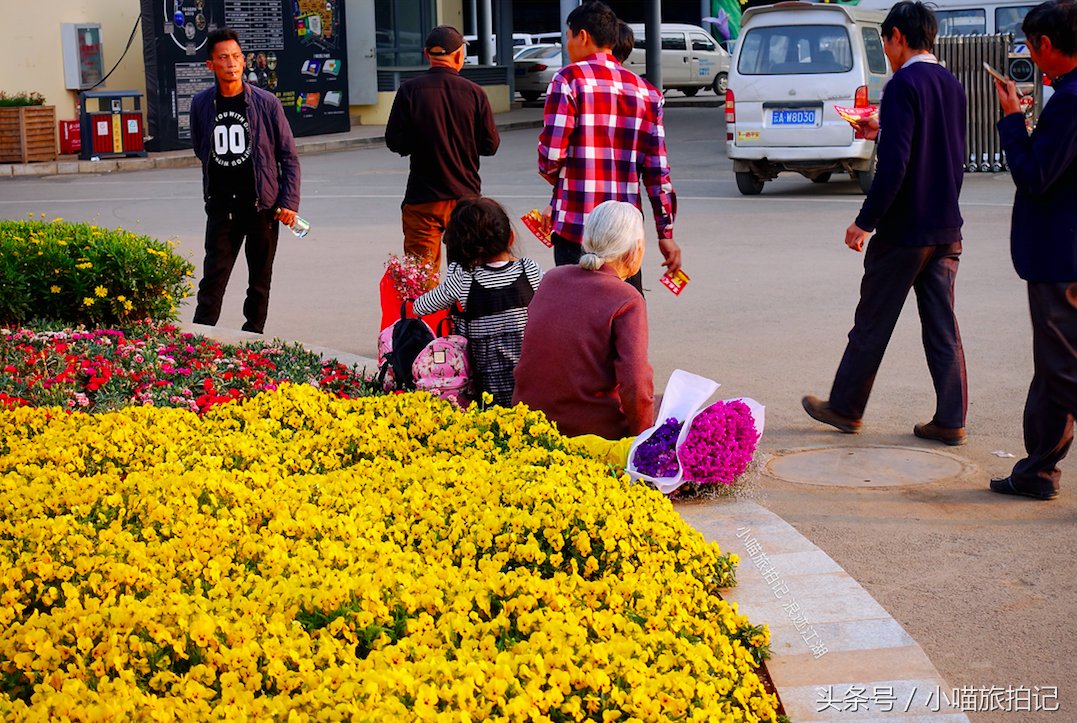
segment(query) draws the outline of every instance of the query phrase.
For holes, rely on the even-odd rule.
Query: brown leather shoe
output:
[[[846,417],[831,409],[828,401],[823,400],[811,395],[802,398],[802,405],[807,414],[815,420],[834,427],[845,433],[852,434],[859,433],[863,420]]]
[[[968,437],[964,427],[952,428],[948,428],[937,426],[933,421],[923,424],[915,424],[913,432],[916,437],[923,439],[941,442],[950,446],[958,446],[966,444]]]

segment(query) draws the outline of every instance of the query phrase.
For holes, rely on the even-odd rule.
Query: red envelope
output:
[[[852,108],[834,105],[835,111],[844,119],[849,122],[856,122],[868,118],[877,112],[878,108],[874,105],[865,107],[856,108]]]
[[[690,279],[683,270],[679,270],[675,273],[666,272],[660,279],[660,282],[675,295],[679,295]]]
[[[542,213],[537,209],[533,209],[520,218],[525,225],[545,246],[549,247],[553,246],[549,233],[543,230],[542,225]]]

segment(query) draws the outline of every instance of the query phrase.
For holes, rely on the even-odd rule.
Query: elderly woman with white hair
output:
[[[641,293],[623,281],[638,272],[644,253],[643,219],[639,210],[628,202],[606,201],[590,212],[584,227],[580,265],[557,267],[547,272],[529,307],[520,360],[515,370],[515,401],[543,411],[564,435],[595,434],[610,440],[633,436],[654,424],[653,370],[648,360],[647,310]]]

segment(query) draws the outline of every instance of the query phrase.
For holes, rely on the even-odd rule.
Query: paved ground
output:
[[[691,283],[676,299],[658,285],[658,256],[652,244],[643,269],[648,282],[652,357],[659,386],[677,366],[721,381],[720,397],[751,396],[768,405],[761,471],[740,493],[783,517],[842,566],[918,640],[951,686],[977,689],[1057,686],[1062,721],[1077,704],[1077,627],[1072,624],[1077,583],[1067,571],[1077,546],[1073,523],[1077,517],[1077,463],[1064,462],[1063,496],[1051,504],[1001,498],[985,491],[988,476],[1005,472],[1013,461],[998,454],[1021,454],[1020,410],[1031,374],[1030,335],[1023,287],[1009,266],[1007,242],[1012,184],[1007,176],[970,175],[965,187],[966,246],[958,281],[958,313],[969,361],[971,443],[945,452],[961,461],[961,473],[933,482],[909,478],[909,486],[822,486],[786,482],[768,474],[766,464],[794,449],[850,447],[855,453],[876,446],[939,450],[911,436],[912,424],[930,418],[933,402],[913,304],[906,309],[882,367],[861,436],[833,433],[807,419],[798,405],[802,393],[827,394],[856,302],[862,258],[844,248],[841,238],[862,199],[852,181],[836,179],[825,186],[783,176],[755,199],[738,196],[724,151],[721,108],[670,108],[666,115],[671,157],[680,203],[677,231]],[[267,333],[372,357],[379,313],[375,289],[386,255],[399,249],[399,205],[407,164],[383,149],[304,156],[304,214],[315,226],[306,240],[285,239],[278,257]],[[190,169],[0,180],[0,217],[15,217],[34,212],[131,228],[178,241],[181,252],[200,263],[202,217],[198,171]],[[485,188],[517,215],[546,202],[548,189],[533,171],[535,131],[505,132],[502,150],[482,166]],[[233,280],[221,325],[240,327],[242,282]],[[970,715],[973,720],[1042,720],[1045,712]],[[524,252],[549,265],[549,253],[532,239],[521,237]]]

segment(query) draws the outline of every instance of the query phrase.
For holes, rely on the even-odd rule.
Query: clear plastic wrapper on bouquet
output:
[[[632,478],[646,480],[664,494],[670,494],[689,480],[685,476],[684,465],[680,458],[680,453],[698,415],[710,408],[708,402],[720,385],[713,380],[679,369],[673,372],[666,386],[656,424],[636,437],[628,453],[627,471]],[[675,438],[676,472],[664,468],[665,476],[650,474],[637,467],[637,453],[656,433],[668,435],[668,430],[661,430],[670,418],[682,424]],[[721,401],[728,402],[741,401],[750,412],[756,436],[752,448],[753,452],[763,431],[765,420],[765,407],[749,397]]]

